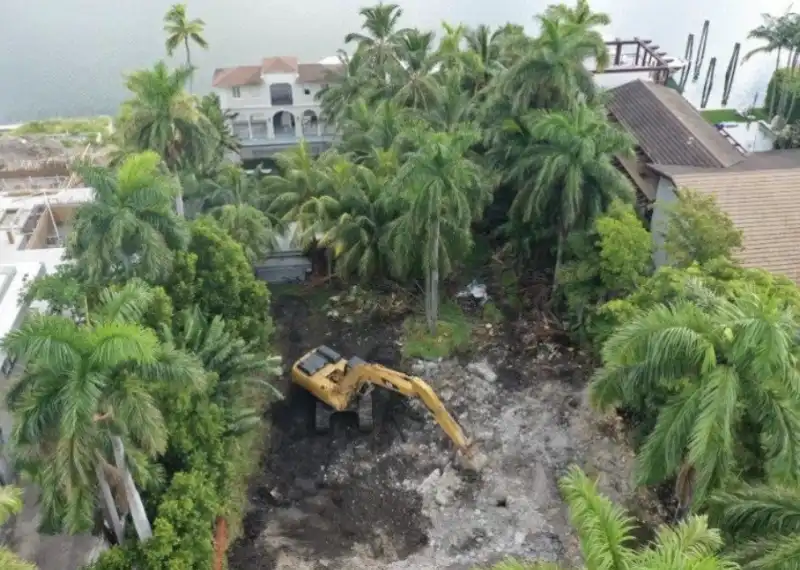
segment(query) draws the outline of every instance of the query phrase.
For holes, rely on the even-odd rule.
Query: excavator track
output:
[[[373,394],[371,390],[359,398],[357,411],[358,427],[361,432],[367,433],[372,431],[374,427],[373,406]]]
[[[315,403],[314,424],[314,430],[319,434],[327,434],[330,430],[331,417],[334,411],[328,406],[322,402],[317,400]]]

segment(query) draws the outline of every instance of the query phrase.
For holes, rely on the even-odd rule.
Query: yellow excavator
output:
[[[324,345],[311,350],[295,362],[291,371],[292,380],[317,398],[314,421],[316,432],[326,433],[330,426],[331,414],[339,412],[356,412],[359,429],[365,432],[371,431],[373,427],[372,391],[377,386],[405,396],[420,399],[433,415],[436,421],[456,447],[461,466],[468,470],[479,471],[484,465],[486,460],[443,404],[431,387],[421,379],[354,356],[348,360],[332,349]]]

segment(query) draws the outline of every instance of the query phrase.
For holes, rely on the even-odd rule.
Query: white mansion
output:
[[[236,114],[233,124],[234,132],[242,141],[241,158],[248,159],[268,157],[295,144],[301,139],[306,139],[316,153],[329,146],[334,134],[332,126],[324,123],[320,118],[320,107],[314,97],[324,85],[329,73],[337,71],[341,66],[337,58],[328,58],[317,63],[298,63],[296,56],[266,57],[260,65],[240,66],[215,70],[212,82],[213,90],[219,95],[223,109]]]

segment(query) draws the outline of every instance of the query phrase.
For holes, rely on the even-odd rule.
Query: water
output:
[[[165,57],[161,18],[173,0],[1,0],[0,11],[0,124],[50,117],[113,113],[126,94],[122,83],[124,74]],[[192,55],[199,68],[195,90],[207,91],[214,67],[257,63],[265,55],[296,55],[303,61],[314,61],[333,54],[342,44],[345,33],[356,30],[361,22],[356,10],[369,2],[358,0],[188,0],[190,15],[205,19],[210,50]],[[766,0],[756,3],[721,0],[594,0],[593,8],[611,13],[612,25],[604,32],[621,37],[639,36],[652,39],[672,55],[683,56],[687,33],[699,35],[704,19],[711,19],[711,29],[705,61],[718,57],[715,89],[708,108],[719,107],[723,80],[734,42],[744,40],[748,30],[759,24],[762,11],[780,15],[787,7],[787,0]],[[511,21],[535,27],[531,18],[549,3],[539,0],[397,0],[404,10],[403,25],[438,28],[441,21],[498,25]],[[764,89],[774,62],[772,58],[755,58],[739,69],[730,106],[748,105],[756,93]],[[696,86],[688,88],[688,98],[696,102],[704,74]],[[743,53],[753,47],[745,43]]]

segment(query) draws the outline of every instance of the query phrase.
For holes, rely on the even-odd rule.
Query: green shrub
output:
[[[764,108],[768,110],[773,109],[775,114],[779,114],[785,117],[790,124],[800,120],[800,103],[793,105],[793,100],[800,95],[800,74],[796,70],[793,75],[788,68],[782,68],[773,72],[772,77],[769,82],[765,99]]]

